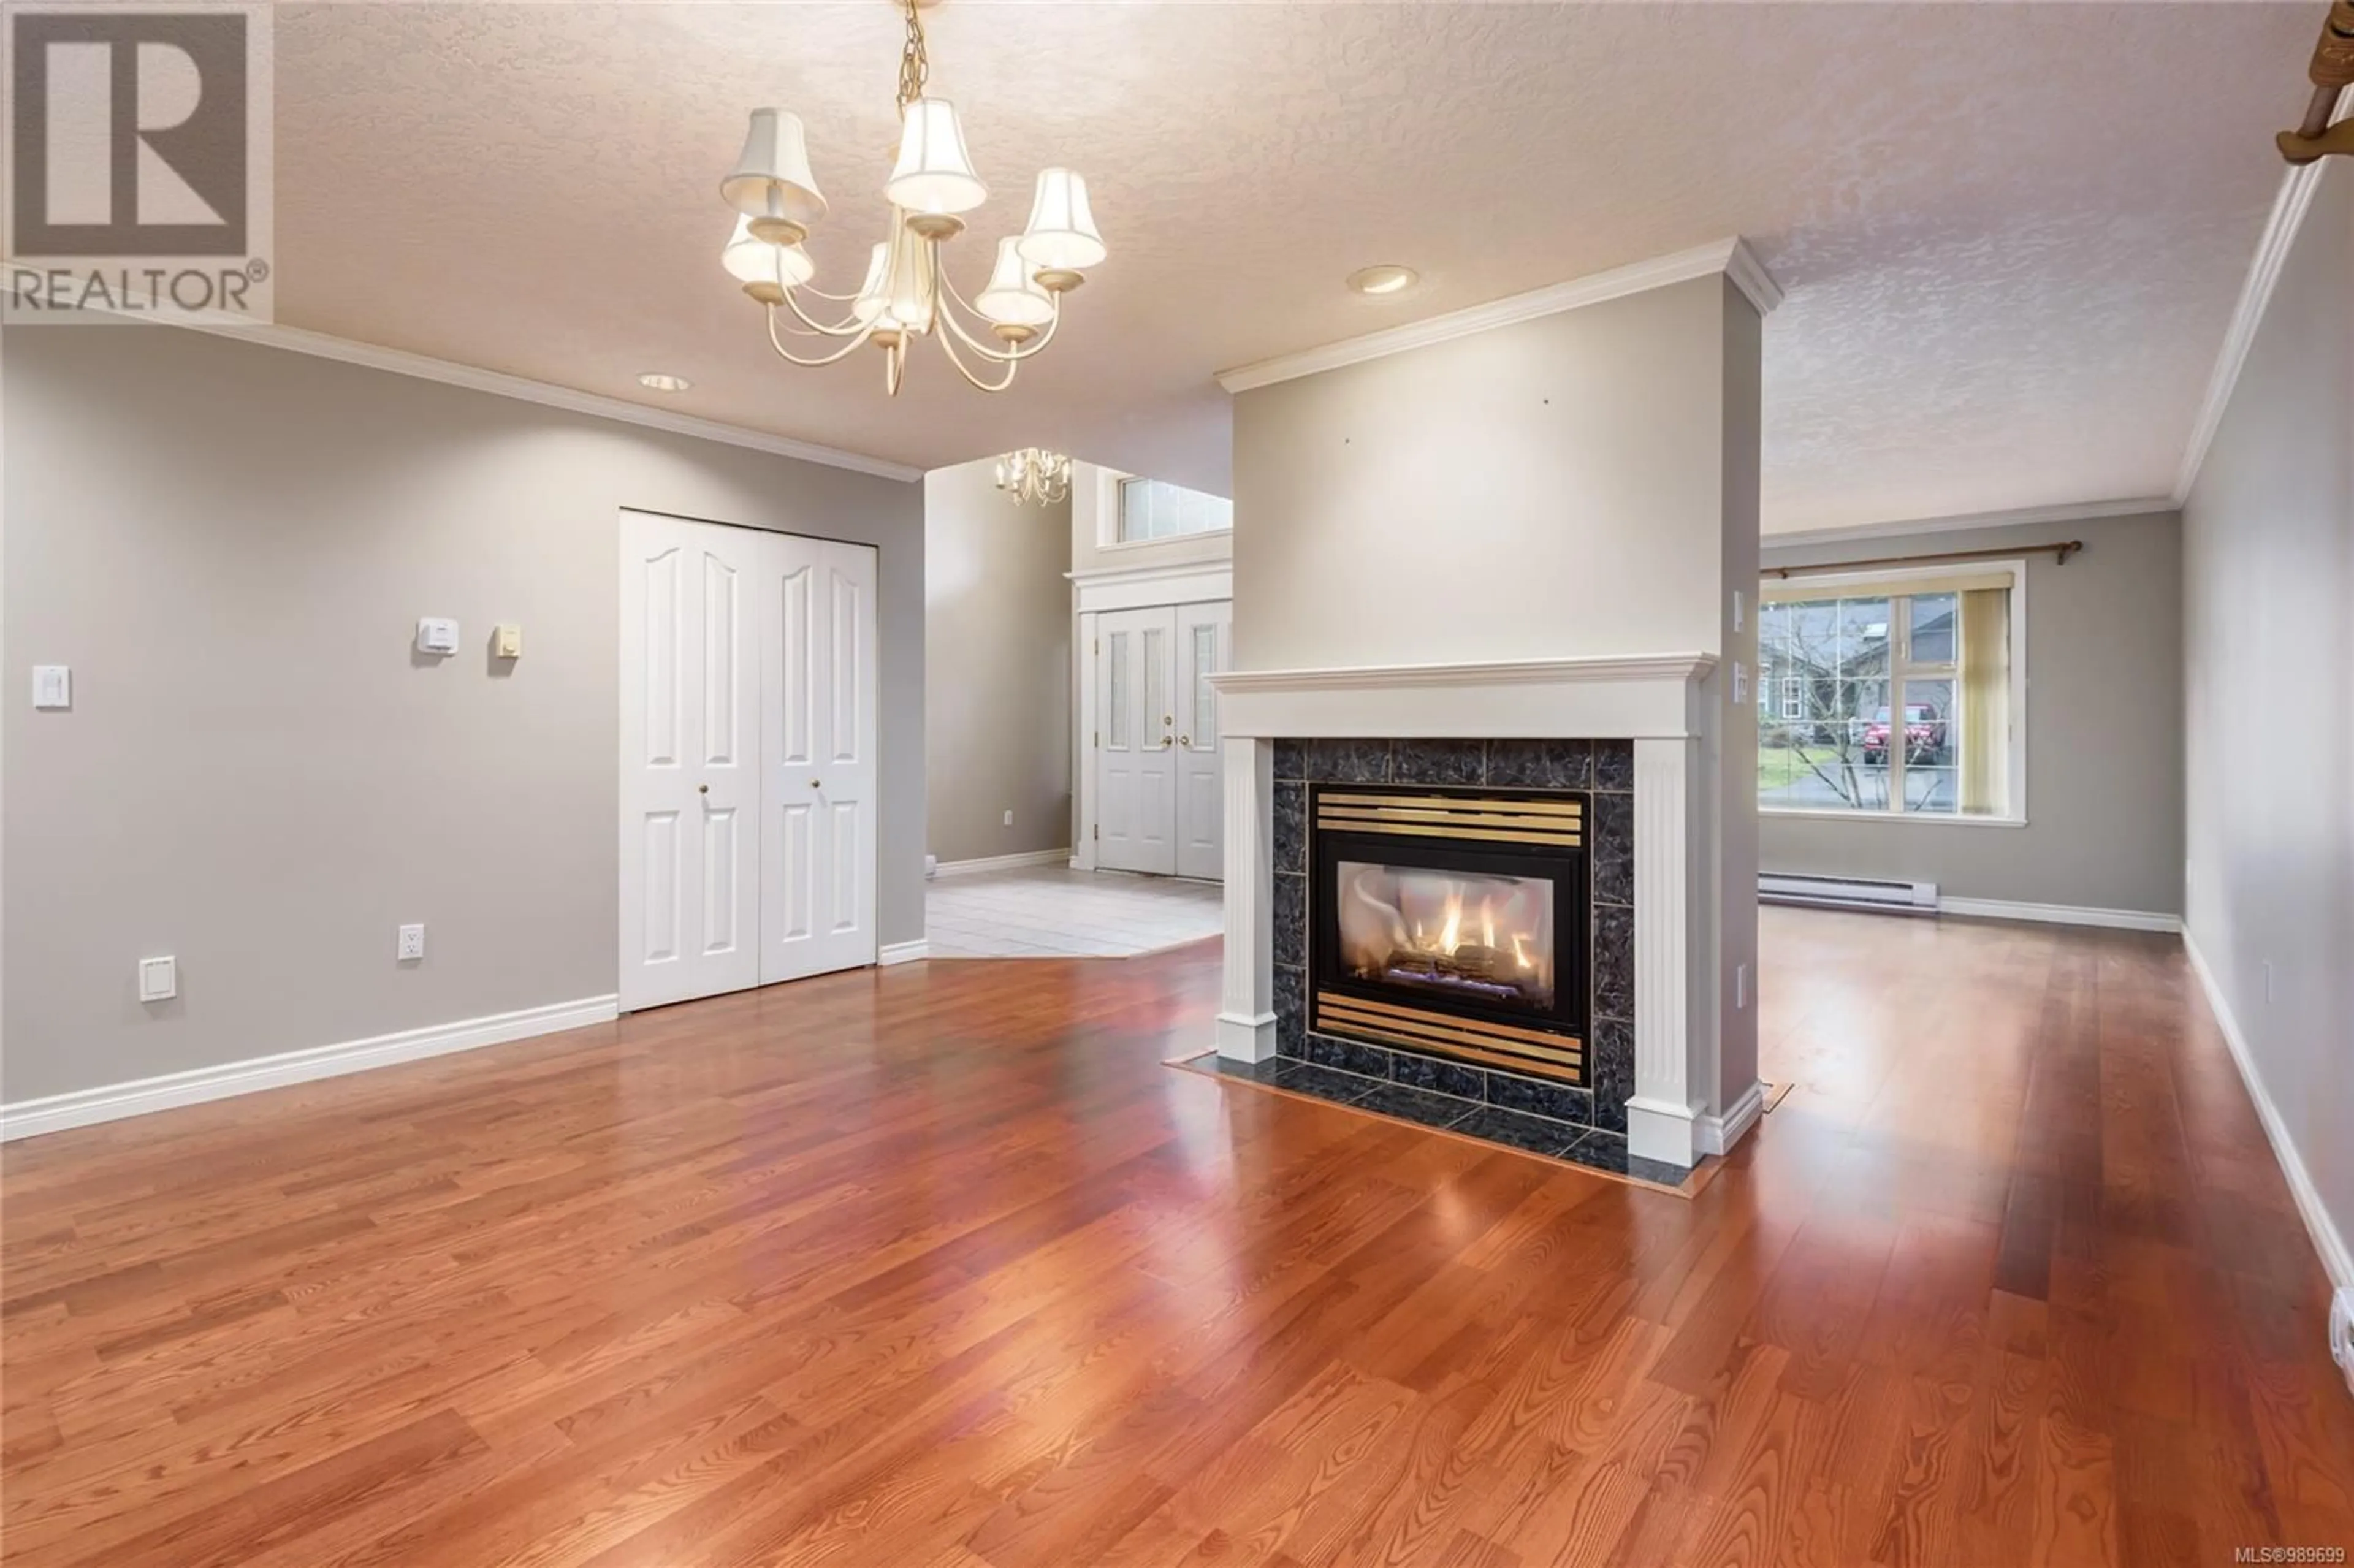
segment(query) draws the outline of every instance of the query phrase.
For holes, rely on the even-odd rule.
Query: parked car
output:
[[[1905,709],[1905,745],[1908,762],[1919,760],[1942,747],[1944,723],[1936,711],[1931,705],[1907,704]],[[1865,725],[1862,736],[1863,758],[1866,765],[1884,765],[1888,759],[1892,716],[1889,707],[1879,707],[1873,718]]]

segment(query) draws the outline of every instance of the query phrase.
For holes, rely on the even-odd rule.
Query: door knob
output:
[[[1177,745],[1182,747],[1190,747],[1192,743],[1189,736],[1182,735],[1177,737]]]
[[[811,786],[813,789],[822,788],[822,781],[814,779],[811,782]]]
[[[709,791],[709,787],[707,783],[698,785],[698,793],[707,795]]]

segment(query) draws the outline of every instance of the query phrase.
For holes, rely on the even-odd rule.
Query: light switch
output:
[[[1744,663],[1736,661],[1733,666],[1732,697],[1735,705],[1743,705],[1747,700],[1748,673]]]
[[[523,633],[519,625],[500,625],[494,628],[493,651],[495,657],[509,660],[518,659],[523,652]]]
[[[36,665],[33,672],[34,681],[33,703],[37,709],[68,709],[71,706],[69,668],[62,665]]]
[[[417,624],[416,647],[419,652],[435,655],[453,655],[459,649],[460,625],[454,619],[421,618]]]
[[[1744,598],[1742,590],[1736,589],[1733,591],[1732,605],[1732,630],[1737,633],[1744,630]]]
[[[176,961],[174,956],[143,959],[138,965],[139,995],[143,1004],[173,1000],[176,995]]]

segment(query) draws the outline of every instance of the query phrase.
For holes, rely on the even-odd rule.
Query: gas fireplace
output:
[[[1588,797],[1575,792],[1320,784],[1310,788],[1310,1029],[1577,1084],[1585,1083],[1590,891],[1585,835]]]

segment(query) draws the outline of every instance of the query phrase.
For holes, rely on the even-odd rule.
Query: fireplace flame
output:
[[[1548,1006],[1553,986],[1550,889],[1529,879],[1349,863],[1341,868],[1339,923],[1343,961],[1361,978],[1405,981],[1491,998],[1520,998]]]

